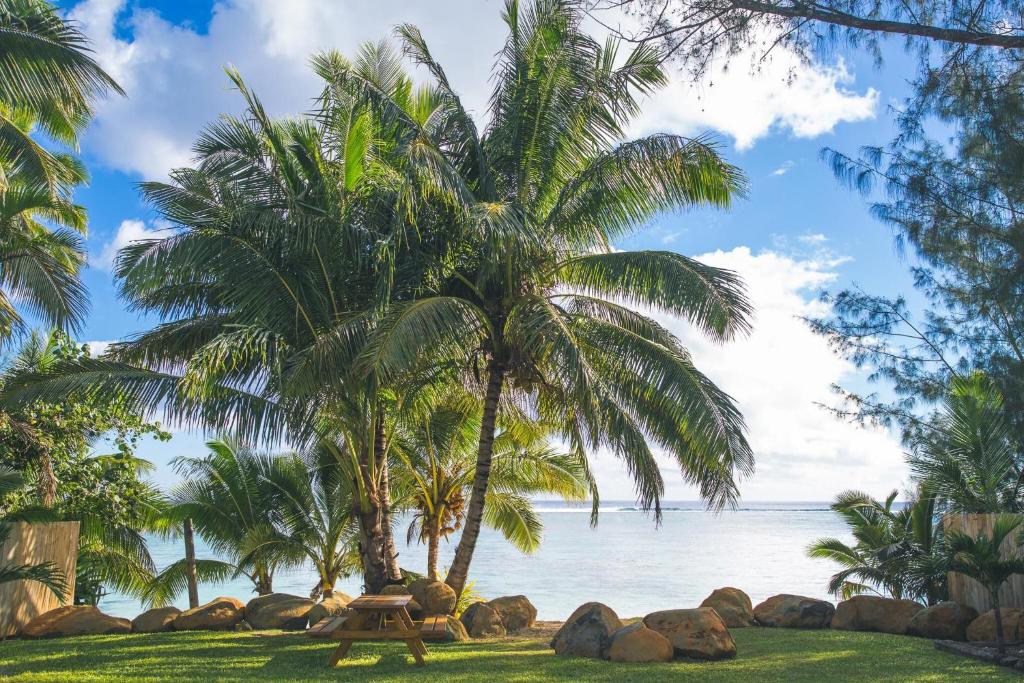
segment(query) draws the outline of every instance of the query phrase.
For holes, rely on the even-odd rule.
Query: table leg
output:
[[[411,651],[414,647],[419,654],[414,651],[414,657],[416,658],[417,664],[421,666],[425,664],[423,657],[428,653],[421,637],[418,636],[406,642]],[[417,627],[406,609],[403,608],[397,612],[398,619],[405,629],[416,631]]]
[[[329,661],[329,667],[336,667],[339,661],[343,659],[347,654],[353,642],[351,639],[342,639],[337,648],[330,658]]]

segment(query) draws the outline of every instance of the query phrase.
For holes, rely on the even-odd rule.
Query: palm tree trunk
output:
[[[995,622],[996,637],[997,645],[997,651],[999,655],[1005,654],[1005,650],[1004,631],[1001,617],[1001,613],[997,589],[991,593],[992,597]]]
[[[387,566],[385,556],[382,512],[379,502],[379,492],[370,462],[370,453],[371,447],[360,450],[358,465],[358,476],[361,481],[360,487],[363,492],[356,505],[355,513],[359,526],[359,552],[364,578],[364,590],[371,594],[378,594],[387,583]]]
[[[428,534],[427,578],[432,581],[439,581],[438,572],[438,564],[440,533],[438,521],[434,520],[429,523]]]
[[[38,461],[38,492],[42,506],[48,509],[54,506],[56,498],[57,482],[49,452],[43,448]]]
[[[199,606],[195,550],[194,543],[194,535],[193,524],[191,518],[186,518],[183,524],[183,530],[185,549],[187,582],[189,605],[190,609],[195,608]]]
[[[490,471],[498,410],[505,372],[504,365],[492,359],[488,364],[488,382],[485,396],[474,481],[463,530],[451,567],[445,581],[460,596],[467,582],[469,568],[481,528]]]
[[[272,585],[272,576],[266,569],[262,567],[256,570],[256,588],[257,594],[261,596],[269,594],[273,592]]]
[[[377,421],[375,437],[375,449],[377,456],[377,462],[381,470],[380,485],[381,524],[383,536],[383,547],[386,578],[387,582],[401,582],[401,571],[398,561],[397,548],[393,537],[392,518],[390,503],[390,492],[389,469],[387,458],[387,445],[383,412],[381,412]]]

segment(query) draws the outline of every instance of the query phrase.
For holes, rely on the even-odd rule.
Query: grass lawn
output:
[[[630,665],[555,656],[544,641],[536,639],[506,639],[453,644],[428,644],[429,656],[426,668],[414,668],[403,643],[356,643],[347,659],[334,671],[325,666],[334,644],[288,633],[226,633],[188,632],[118,636],[97,636],[35,641],[12,640],[0,643],[0,678],[23,681],[104,681],[267,680],[426,681],[449,683],[486,680],[531,681],[561,680],[612,681],[754,681],[761,683],[772,681],[977,681],[1020,680],[1015,673],[934,650],[931,641],[883,634],[750,628],[733,630],[740,654],[734,660],[711,663],[681,662],[653,665]]]

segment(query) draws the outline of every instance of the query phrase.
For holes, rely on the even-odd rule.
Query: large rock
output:
[[[422,613],[427,616],[451,614],[454,610],[457,602],[457,595],[453,589],[444,582],[425,579],[420,579],[410,583],[408,589],[416,602],[420,605]]]
[[[756,622],[762,626],[786,628],[821,629],[829,627],[836,608],[826,601],[790,594],[781,594],[769,598],[755,607],[753,611]]]
[[[590,601],[577,608],[569,618],[556,633],[550,645],[558,655],[600,658],[605,656],[613,634],[622,628],[623,624],[612,609],[600,603]]]
[[[26,637],[36,638],[65,636],[130,633],[132,623],[127,619],[118,618],[107,615],[94,606],[68,605],[50,610],[31,619],[22,629],[21,634]]]
[[[174,618],[181,613],[181,609],[171,606],[154,608],[146,611],[134,618],[131,623],[133,632],[140,633],[149,633],[166,631],[171,630]]]
[[[608,658],[614,662],[648,663],[653,662],[667,662],[673,658],[674,650],[672,643],[665,637],[659,633],[646,627],[643,622],[637,622],[620,629],[612,634],[607,651]]]
[[[230,597],[218,597],[208,603],[181,613],[174,618],[173,623],[174,630],[230,630],[244,618],[244,605],[237,599]]]
[[[945,601],[921,610],[914,615],[910,621],[906,631],[908,635],[934,639],[963,641],[967,639],[966,633],[968,625],[978,617],[977,611],[968,606],[964,606],[952,601]]]
[[[301,630],[307,627],[308,614],[315,604],[311,599],[280,593],[272,593],[254,598],[245,605],[245,620],[255,629],[270,629]]]
[[[381,591],[379,595],[412,595],[409,589],[405,586],[397,584],[386,585]],[[407,604],[407,609],[414,618],[419,617],[422,613],[422,607],[413,595],[413,599]]]
[[[498,613],[507,632],[514,633],[533,626],[537,615],[537,610],[524,595],[500,597],[492,600],[487,604]]]
[[[449,614],[446,618],[446,625],[444,642],[461,642],[469,639],[470,637],[464,625],[460,619]]]
[[[669,640],[677,654],[694,659],[711,660],[730,658],[736,656],[736,646],[733,637],[717,612],[708,606],[694,609],[682,609],[659,611],[647,615],[643,621],[647,627],[661,634]]]
[[[754,615],[752,603],[748,595],[740,589],[728,587],[713,590],[710,596],[701,603],[700,607],[714,608],[728,628],[750,627],[754,621]]]
[[[994,610],[989,610],[976,618],[968,626],[966,632],[967,640],[972,642],[983,641],[996,641],[996,635]],[[1005,640],[1012,641],[1024,639],[1024,610],[1013,608],[1004,608],[1000,610]]]
[[[839,630],[860,631],[874,631],[901,635],[906,634],[910,620],[925,607],[914,601],[893,599],[867,595],[859,595],[839,603],[832,619],[831,628]]]
[[[338,592],[334,592],[331,596],[316,604],[311,608],[307,614],[308,624],[312,626],[324,618],[330,616],[339,616],[346,613],[347,605],[352,601],[351,597],[344,593]]]
[[[469,606],[461,615],[461,621],[470,637],[475,638],[500,637],[506,635],[506,630],[497,611],[484,602],[478,602]]]

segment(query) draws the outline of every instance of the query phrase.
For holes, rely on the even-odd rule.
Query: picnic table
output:
[[[329,666],[334,667],[346,656],[353,643],[358,640],[377,640],[381,639],[404,640],[418,667],[425,664],[424,656],[427,652],[421,634],[421,627],[415,624],[406,607],[413,598],[409,595],[363,595],[349,603],[347,607],[356,613],[345,617],[339,617],[331,623],[317,624],[310,631],[320,626],[320,631],[329,637],[341,641],[329,661]]]

